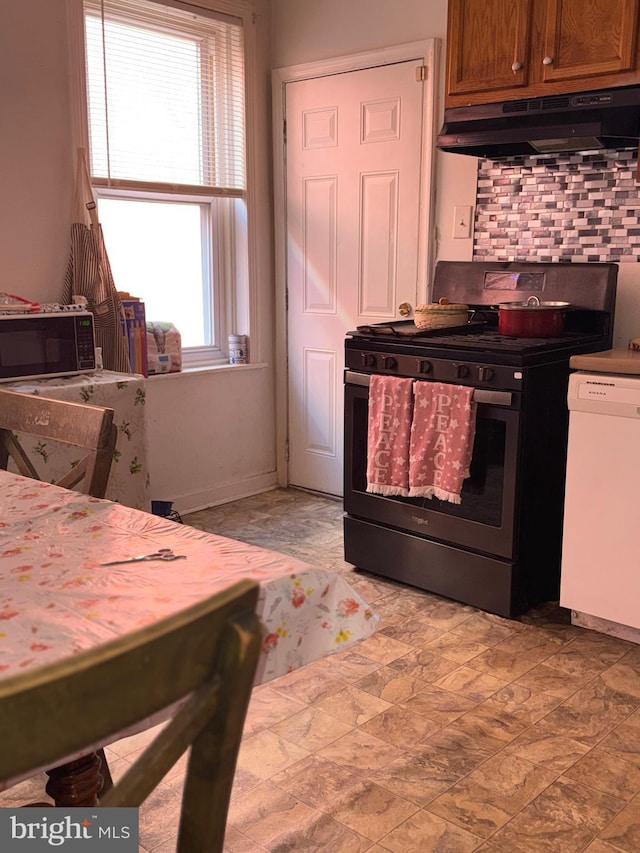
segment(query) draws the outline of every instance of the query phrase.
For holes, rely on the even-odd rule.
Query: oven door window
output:
[[[517,411],[482,404],[478,406],[474,446],[469,477],[464,481],[460,504],[454,504],[434,498],[372,495],[366,492],[368,388],[347,387],[346,402],[345,468],[345,509],[349,513],[449,542],[508,557],[512,551],[517,436],[519,415]]]
[[[506,450],[506,422],[483,416],[480,409],[477,417],[470,476],[464,482],[461,494],[461,504],[457,505],[436,498],[426,499],[408,499],[422,506],[429,500],[430,509],[496,527],[501,526],[504,495],[504,481]]]

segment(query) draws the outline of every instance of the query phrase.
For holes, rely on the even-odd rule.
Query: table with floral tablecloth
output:
[[[261,584],[257,612],[263,626],[263,641],[256,682],[266,682],[314,660],[349,647],[372,634],[380,620],[345,577],[285,555],[209,533],[115,503],[97,499],[0,470],[0,679],[64,658],[140,628],[194,604],[242,578],[253,578]],[[105,567],[103,563],[156,552],[165,547],[185,558],[171,562],[145,562]]]
[[[105,498],[139,509],[150,510],[150,491],[147,464],[147,442],[145,408],[145,378],[136,374],[121,374],[109,371],[98,371],[94,373],[50,379],[24,380],[1,384],[3,388],[50,398],[113,408],[118,437]],[[24,444],[39,475],[45,481],[53,481],[67,470],[74,457],[74,450],[60,443],[26,438]]]

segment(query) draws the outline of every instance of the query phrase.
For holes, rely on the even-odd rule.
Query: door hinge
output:
[[[427,80],[428,76],[428,68],[425,64],[420,66],[417,66],[415,70],[416,74],[416,82],[423,82]]]
[[[285,145],[286,145],[287,139],[287,125],[286,120],[287,119],[283,120],[283,140]]]
[[[289,457],[290,459],[289,452],[289,440],[286,440],[285,443],[284,453],[286,462],[289,462]]]

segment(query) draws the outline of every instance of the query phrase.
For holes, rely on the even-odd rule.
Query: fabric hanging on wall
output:
[[[71,228],[71,241],[69,261],[65,281],[63,303],[71,304],[73,295],[84,296],[87,300],[87,308],[94,315],[95,345],[102,348],[102,361],[105,369],[122,373],[131,373],[127,343],[124,332],[124,311],[113,278],[101,228],[96,211],[96,204],[92,189],[84,149],[78,151],[77,175],[75,193],[74,216]]]

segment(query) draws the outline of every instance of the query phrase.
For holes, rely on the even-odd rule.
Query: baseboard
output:
[[[270,472],[266,474],[259,475],[238,481],[217,485],[205,490],[181,495],[173,499],[173,507],[179,514],[183,515],[244,498],[270,490],[278,487],[277,472]]]
[[[638,644],[640,644],[640,629],[636,627],[628,626],[611,621],[601,617],[593,616],[589,614],[572,610],[571,615],[571,623],[577,626],[612,636]]]

